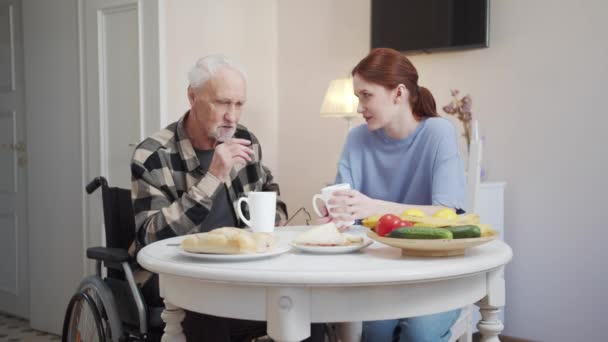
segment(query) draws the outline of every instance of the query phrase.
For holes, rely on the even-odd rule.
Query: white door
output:
[[[29,298],[27,237],[26,204],[26,167],[24,99],[23,54],[23,45],[21,15],[21,0],[0,0],[0,310],[27,318],[29,314],[28,298]]]
[[[130,161],[135,145],[149,135],[161,129],[161,62],[160,17],[162,0],[88,0],[84,2],[85,63],[88,155],[88,180],[100,175],[106,177],[110,185],[126,188],[130,188]],[[89,245],[100,245],[103,236],[100,195],[88,196],[89,228]]]

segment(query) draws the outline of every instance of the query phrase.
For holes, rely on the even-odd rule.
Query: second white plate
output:
[[[323,254],[339,254],[350,253],[355,252],[367,247],[373,243],[373,241],[369,239],[365,239],[362,243],[345,246],[320,246],[300,245],[293,243],[293,242],[289,245],[298,250],[303,251],[308,253]]]

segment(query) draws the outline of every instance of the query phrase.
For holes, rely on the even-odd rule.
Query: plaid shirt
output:
[[[272,172],[261,163],[262,154],[261,147],[256,137],[243,126],[239,125],[234,137],[250,140],[254,155],[251,162],[244,165],[236,165],[230,172],[230,182],[224,183],[212,174],[201,169],[199,161],[184,128],[184,120],[187,114],[176,122],[146,139],[138,145],[134,153],[131,165],[132,179],[132,197],[136,228],[136,251],[152,242],[172,237],[200,232],[201,225],[210,212],[214,198],[222,186],[226,186],[229,198],[236,212],[236,202],[250,191],[275,191],[279,196],[279,185],[273,182]],[[277,220],[287,219],[287,209],[285,204],[277,197]],[[237,224],[242,227],[244,223],[237,217]]]

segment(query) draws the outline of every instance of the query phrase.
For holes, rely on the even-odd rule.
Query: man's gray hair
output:
[[[205,83],[213,76],[216,71],[222,67],[227,67],[238,72],[246,82],[246,74],[240,65],[230,60],[229,58],[222,54],[212,54],[199,59],[188,74],[189,84],[191,88],[198,89],[202,88]]]

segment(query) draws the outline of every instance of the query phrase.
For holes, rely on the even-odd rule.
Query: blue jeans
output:
[[[456,310],[435,314],[423,316],[392,320],[370,321],[363,323],[363,329],[362,342],[392,342],[396,328],[399,326],[401,330],[396,341],[403,342],[446,342],[451,338],[451,333],[450,329],[460,316],[461,308]]]

